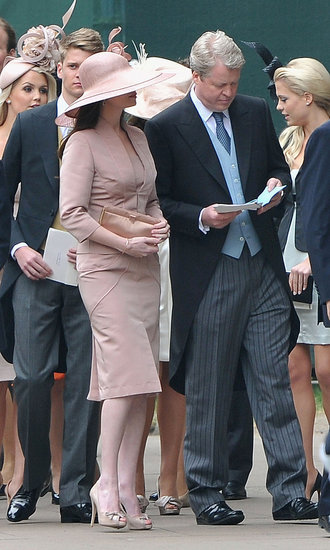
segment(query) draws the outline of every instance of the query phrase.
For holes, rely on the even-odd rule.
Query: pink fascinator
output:
[[[43,25],[30,28],[27,33],[23,34],[18,41],[17,48],[19,55],[25,62],[34,63],[51,73],[55,71],[57,64],[60,59],[59,46],[60,38],[65,37],[64,29],[70,18],[74,10],[76,4],[76,0],[74,0],[69,8],[62,18],[63,26],[52,25],[44,27]]]
[[[123,42],[118,41],[114,42],[112,42],[113,38],[118,34],[119,34],[122,30],[120,26],[118,26],[110,31],[108,39],[109,41],[109,45],[106,51],[108,52],[115,53],[122,56],[128,60],[126,61],[130,61],[133,57],[127,52],[125,52],[126,47]]]

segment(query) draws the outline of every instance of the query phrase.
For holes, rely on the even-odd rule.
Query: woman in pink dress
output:
[[[170,75],[153,71],[147,74],[131,67],[125,58],[114,53],[104,52],[92,56],[83,62],[80,69],[80,79],[85,93],[67,109],[66,114],[77,119],[74,129],[63,146],[64,150],[61,174],[61,189],[60,204],[62,225],[78,239],[77,262],[80,291],[91,320],[93,336],[93,359],[89,399],[102,401],[101,431],[102,453],[101,476],[91,491],[92,509],[92,523],[97,509],[99,523],[113,528],[150,529],[153,525],[147,515],[141,513],[135,490],[135,471],[145,421],[147,396],[161,391],[157,369],[159,349],[159,278],[158,245],[168,237],[169,227],[160,210],[155,189],[155,167],[143,132],[124,123],[122,114],[124,109],[135,104],[136,90],[164,79]],[[101,226],[99,220],[103,207],[115,206],[149,215],[157,219],[150,236],[126,238]]]

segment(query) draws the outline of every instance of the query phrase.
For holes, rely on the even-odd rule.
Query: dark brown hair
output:
[[[13,48],[15,51],[17,43],[16,36],[15,32],[13,28],[4,18],[0,17],[0,28],[2,28],[6,33],[8,37],[7,48],[7,53],[9,53]]]

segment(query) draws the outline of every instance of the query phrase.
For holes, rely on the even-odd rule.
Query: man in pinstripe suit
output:
[[[287,367],[287,357],[296,340],[299,325],[289,297],[289,290],[273,219],[273,208],[280,208],[280,193],[266,206],[256,212],[238,211],[219,215],[214,208],[215,203],[242,203],[256,198],[266,186],[270,189],[283,184],[290,185],[290,176],[276,137],[267,103],[260,99],[236,95],[244,57],[236,44],[221,31],[203,34],[193,46],[190,57],[194,86],[188,96],[149,121],[146,126],[146,132],[157,168],[157,188],[162,209],[171,226],[171,273],[173,296],[173,308],[171,354],[171,386],[187,396],[187,429],[185,441],[185,465],[191,505],[199,525],[238,524],[244,519],[243,512],[230,509],[219,492],[226,486],[228,473],[227,426],[235,372],[240,360],[253,413],[264,444],[268,465],[267,487],[273,498],[273,519],[278,520],[313,519],[317,517],[317,505],[304,498],[306,469],[300,429],[294,409]]]

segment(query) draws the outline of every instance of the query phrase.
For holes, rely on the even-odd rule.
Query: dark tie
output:
[[[216,133],[217,137],[220,142],[224,147],[228,153],[229,155],[230,153],[230,142],[231,140],[224,126],[223,119],[223,113],[221,112],[215,112],[214,111],[213,116],[216,122]]]

